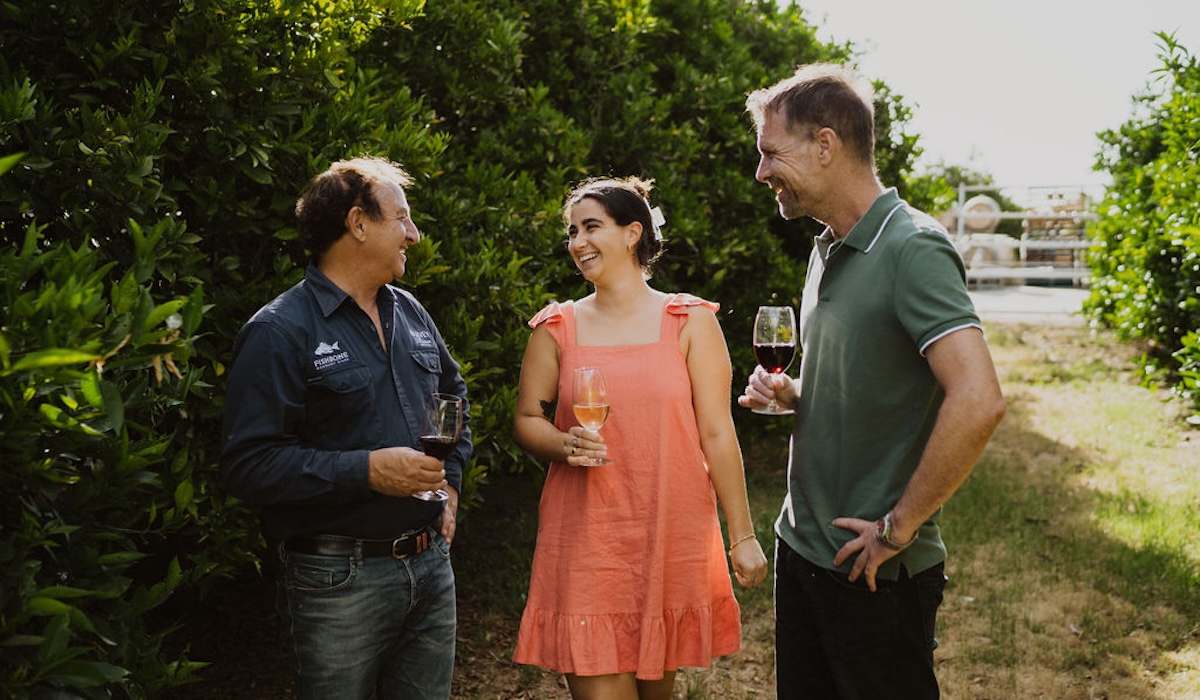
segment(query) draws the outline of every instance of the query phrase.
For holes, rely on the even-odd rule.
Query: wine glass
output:
[[[461,434],[463,409],[461,398],[451,394],[433,393],[427,402],[425,414],[425,425],[419,440],[423,452],[427,455],[443,461],[453,452]],[[413,497],[428,501],[445,501],[449,497],[446,491],[440,489],[433,491],[414,492]]]
[[[758,362],[764,369],[773,374],[783,373],[792,361],[796,348],[796,328],[793,310],[790,306],[760,306],[755,319],[753,341],[754,352]],[[754,409],[755,413],[767,415],[785,415],[794,414],[793,410],[782,407],[772,398],[767,407],[762,409]]]
[[[598,432],[606,422],[610,409],[604,377],[600,369],[595,367],[581,367],[575,369],[573,375],[573,412],[580,425],[590,431]],[[603,464],[609,461],[604,458],[593,458],[594,463]]]

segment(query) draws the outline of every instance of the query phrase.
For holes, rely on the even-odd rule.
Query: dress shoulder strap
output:
[[[687,316],[689,307],[700,306],[706,307],[715,312],[721,308],[719,303],[709,301],[687,293],[680,292],[673,295],[667,302],[666,307],[666,312],[676,315]]]
[[[562,307],[556,300],[548,304],[533,316],[528,322],[529,328],[535,328],[546,323],[562,323]]]
[[[720,307],[719,303],[712,302],[690,294],[681,292],[673,295],[667,301],[663,320],[662,337],[665,340],[669,338],[677,338],[688,319],[689,309],[693,307],[705,307],[716,313]]]
[[[569,301],[561,304],[555,300],[544,307],[528,321],[528,325],[534,329],[544,326],[561,348],[573,343],[574,335],[574,314],[573,303]]]

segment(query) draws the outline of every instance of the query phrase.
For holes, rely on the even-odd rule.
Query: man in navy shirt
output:
[[[277,544],[298,666],[298,687],[301,698],[448,698],[453,668],[456,617],[454,579],[449,557],[462,474],[473,449],[467,421],[465,382],[429,314],[410,293],[389,284],[406,273],[406,248],[420,240],[404,190],[412,181],[400,167],[380,158],[340,161],[312,180],[295,207],[300,229],[314,257],[303,280],[259,310],[239,332],[229,379],[222,463],[225,486],[239,498],[261,508],[266,538]],[[451,454],[443,462],[419,451],[427,401],[434,392],[462,397],[465,426]],[[413,494],[441,488],[450,496],[445,502],[422,500]]]

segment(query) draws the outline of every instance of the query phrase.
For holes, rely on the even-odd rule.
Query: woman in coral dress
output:
[[[517,440],[531,455],[551,462],[540,503],[538,536],[528,597],[514,659],[565,673],[574,698],[669,698],[678,667],[707,667],[713,658],[736,652],[740,645],[740,612],[731,587],[726,558],[727,548],[739,584],[753,587],[766,577],[766,560],[754,534],[748,507],[742,461],[730,411],[731,364],[716,316],[717,305],[690,295],[658,292],[647,284],[649,267],[661,252],[660,215],[649,207],[649,183],[632,178],[589,180],[570,193],[564,206],[570,257],[596,292],[576,302],[552,303],[530,320],[533,331],[523,360],[515,430]],[[572,411],[574,369],[597,366],[605,376],[611,413],[603,427],[594,433],[578,425]],[[716,510],[718,499],[725,515],[731,542],[724,546]],[[552,422],[545,412],[556,404]]]

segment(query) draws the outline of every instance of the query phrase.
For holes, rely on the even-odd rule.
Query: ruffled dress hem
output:
[[[515,663],[535,665],[558,672],[586,676],[633,672],[640,680],[659,680],[666,673],[682,667],[707,668],[713,659],[735,653],[740,649],[740,609],[735,598],[730,596],[718,600],[709,606],[663,610],[661,617],[645,617],[637,613],[587,614],[567,614],[528,606],[524,613],[514,658]]]

